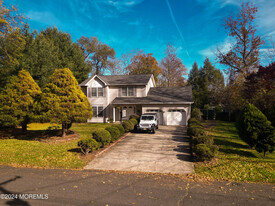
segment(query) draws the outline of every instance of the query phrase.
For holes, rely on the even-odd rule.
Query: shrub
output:
[[[257,151],[263,151],[265,155],[266,150],[267,151],[273,151],[274,147],[274,136],[273,127],[272,127],[270,122],[269,122],[264,114],[252,104],[247,104],[244,109],[239,116],[237,121],[236,124],[240,138],[244,140],[251,147],[257,147]]]
[[[134,125],[134,126],[138,124],[138,121],[135,119],[131,119],[128,121],[131,121]]]
[[[188,125],[191,126],[196,125],[200,125],[201,127],[201,124],[199,120],[195,118],[190,118],[188,121]]]
[[[221,106],[219,105],[218,104],[215,108],[215,111],[218,112],[222,112],[223,110]]]
[[[94,139],[91,137],[87,137],[83,138],[78,141],[78,145],[83,153],[86,155],[90,152],[94,152],[93,151],[98,149],[99,147],[98,142]]]
[[[120,132],[120,136],[122,136],[125,132],[124,127],[120,124],[115,124],[111,126],[117,128],[118,128]]]
[[[195,154],[197,159],[201,161],[207,160],[211,160],[215,155],[213,151],[211,151],[211,150],[207,145],[203,144],[197,144],[196,146],[195,144],[194,151]]]
[[[129,132],[133,130],[134,128],[134,124],[129,120],[125,121],[123,121],[122,124],[123,128],[124,126],[125,132]]]
[[[116,127],[106,127],[105,130],[106,130],[110,133],[111,137],[111,142],[113,142],[113,141],[118,139],[120,136],[120,132],[118,128]]]
[[[192,137],[198,136],[201,135],[205,135],[205,133],[202,126],[198,125],[190,125],[187,130],[187,134]]]
[[[202,116],[202,111],[201,113],[200,109],[196,108],[193,108],[191,111],[191,117],[197,119],[197,120],[201,120]]]
[[[103,147],[111,142],[111,136],[109,132],[107,130],[103,129],[99,129],[94,132],[93,133],[93,137],[97,142],[101,143],[101,147],[102,145]]]
[[[192,143],[194,146],[200,144],[204,144],[209,147],[211,147],[212,146],[214,142],[213,137],[201,135],[200,136],[194,137],[192,139]]]
[[[134,115],[130,115],[129,120],[132,119],[136,119],[138,122],[140,118],[140,116],[135,114]]]

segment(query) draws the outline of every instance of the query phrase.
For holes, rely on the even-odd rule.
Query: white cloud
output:
[[[29,17],[31,21],[35,21],[48,25],[54,25],[58,24],[59,20],[50,12],[47,11],[43,12],[34,11],[30,10],[27,14],[27,17]]]
[[[103,3],[114,7],[118,10],[124,10],[128,8],[126,7],[132,7],[143,2],[143,0],[95,0],[99,3]]]
[[[228,37],[221,43],[212,45],[209,47],[205,49],[199,51],[199,55],[200,54],[205,57],[209,57],[207,58],[212,59],[216,57],[217,49],[218,48],[219,48],[221,52],[225,53],[229,51],[231,49],[232,45],[234,42],[234,40],[232,38]]]

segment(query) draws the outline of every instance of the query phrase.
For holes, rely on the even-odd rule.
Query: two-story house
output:
[[[114,121],[119,121],[128,119],[132,114],[136,114],[140,115],[144,113],[153,112],[158,114],[159,118],[159,124],[164,125],[187,125],[187,122],[190,117],[192,100],[192,87],[173,87],[169,88],[157,87],[153,75],[149,74],[145,75],[95,75],[89,78],[80,84],[82,91],[86,94],[93,109],[93,118],[88,120],[88,122],[106,122],[112,119]]]

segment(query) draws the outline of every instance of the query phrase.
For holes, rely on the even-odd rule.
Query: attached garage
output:
[[[173,109],[169,109],[167,115],[167,125],[186,125],[186,114],[185,110],[179,110]]]

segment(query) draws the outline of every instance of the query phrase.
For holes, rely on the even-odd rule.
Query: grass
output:
[[[4,139],[0,140],[0,164],[5,165],[30,167],[49,168],[80,169],[84,167],[86,163],[85,161],[79,158],[79,153],[75,152],[77,147],[77,140],[70,141],[61,143],[51,143],[35,141],[35,135],[39,135],[44,133],[46,129],[50,126],[59,126],[46,123],[41,124],[37,123],[32,124],[28,125],[28,130],[31,130],[24,135],[30,138],[18,139]],[[70,129],[78,133],[81,137],[89,135],[94,131],[99,128],[104,128],[111,125],[109,124],[75,123]]]
[[[233,123],[217,121],[215,127],[210,121],[204,122],[204,126],[213,125],[207,128],[209,135],[214,137],[215,144],[219,146],[218,159],[216,162],[208,163],[209,164],[201,163],[196,163],[195,167],[195,171],[199,176],[206,177],[211,177],[215,179],[222,179],[238,181],[256,182],[275,183],[275,153],[268,154],[266,158],[255,150],[250,149],[248,145],[239,138],[237,131]]]

